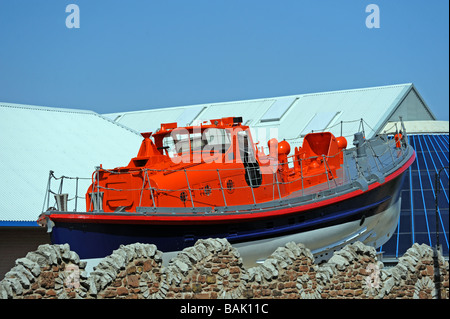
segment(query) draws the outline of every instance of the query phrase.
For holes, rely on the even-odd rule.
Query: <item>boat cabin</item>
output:
[[[297,192],[304,192],[308,188],[338,179],[338,172],[343,162],[343,149],[348,145],[344,137],[337,138],[328,132],[307,134],[304,138],[302,147],[295,147],[292,156],[290,144],[286,141],[269,140],[268,144],[269,150],[268,155],[254,143],[249,127],[242,124],[242,117],[227,117],[203,122],[195,126],[178,127],[177,123],[165,123],[154,133],[150,132],[142,133],[143,140],[136,157],[132,158],[127,166],[106,170],[101,167],[93,173],[93,181],[87,192],[86,201],[87,211],[100,210],[107,212],[121,211],[134,212],[139,207],[210,207],[240,205],[249,205],[283,198]]]

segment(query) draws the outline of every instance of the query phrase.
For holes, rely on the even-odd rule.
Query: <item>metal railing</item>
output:
[[[78,203],[78,199],[85,199],[85,196],[79,196],[79,180],[90,180],[90,178],[64,176],[57,177],[54,175],[54,171],[50,170],[46,189],[42,211],[57,209],[62,211],[65,206],[67,209],[67,202],[73,200],[75,208],[74,211],[77,211]],[[75,194],[72,198],[68,198],[68,193],[63,193],[64,180],[75,180]],[[51,184],[52,180],[59,181],[58,189],[56,192],[51,189]],[[54,205],[50,204],[50,197],[52,194],[55,196],[55,200]]]

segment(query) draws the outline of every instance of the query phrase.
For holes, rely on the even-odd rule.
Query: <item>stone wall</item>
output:
[[[301,244],[289,243],[279,248],[260,265],[246,269],[243,265],[239,252],[224,239],[199,240],[193,247],[185,249],[169,262],[167,266],[162,266],[162,254],[155,245],[137,243],[121,247],[100,262],[89,275],[85,272],[86,263],[81,261],[76,253],[70,250],[68,245],[41,245],[36,251],[28,253],[25,258],[16,259],[16,266],[11,269],[0,283],[0,298],[29,299],[51,298],[56,299],[213,299],[287,299],[327,299],[356,298],[360,299],[401,298],[411,299],[416,298],[449,298],[449,266],[442,256],[438,255],[435,266],[433,251],[429,246],[415,244],[400,258],[396,267],[386,268],[377,260],[375,249],[358,242],[346,246],[325,263],[317,265],[310,251]]]

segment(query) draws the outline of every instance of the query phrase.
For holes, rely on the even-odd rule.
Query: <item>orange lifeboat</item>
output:
[[[197,239],[214,237],[227,238],[230,243],[236,244],[247,263],[269,255],[278,247],[289,241],[302,242],[318,257],[324,258],[338,246],[351,240],[358,240],[377,246],[387,241],[395,228],[399,209],[400,188],[404,172],[415,159],[414,150],[399,135],[393,140],[381,135],[366,140],[362,133],[355,132],[352,149],[347,147],[347,139],[342,136],[336,137],[330,132],[311,133],[304,136],[301,145],[293,148],[287,140],[269,139],[267,155],[253,140],[249,127],[242,124],[242,117],[227,117],[203,122],[196,126],[178,127],[177,123],[165,123],[155,132],[142,133],[143,140],[136,156],[125,166],[107,169],[100,165],[93,173],[86,194],[86,212],[71,212],[54,209],[43,212],[40,222],[48,226],[54,243],[67,243],[83,258],[97,258],[105,256],[121,245],[135,242],[154,243],[164,252],[174,252],[193,245]]]

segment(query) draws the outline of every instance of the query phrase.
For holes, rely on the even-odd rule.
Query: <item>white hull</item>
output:
[[[254,241],[233,245],[240,253],[245,266],[250,267],[270,256],[277,248],[282,246],[291,241],[304,244],[313,253],[316,263],[331,258],[334,252],[340,249],[346,245],[356,241],[360,241],[368,245],[378,248],[389,240],[397,226],[400,212],[401,198],[400,196],[397,202],[384,211],[374,216],[366,218],[361,225],[361,220],[360,220],[291,235]]]

